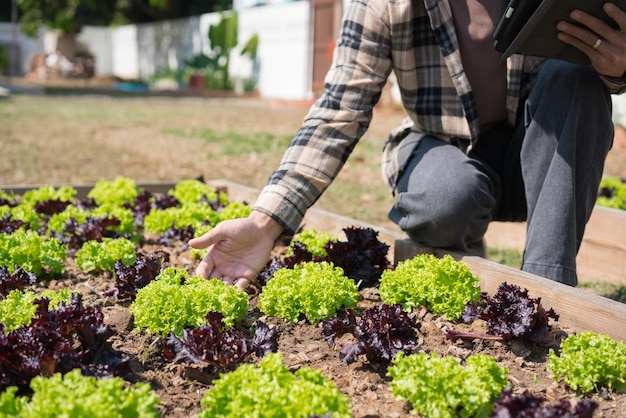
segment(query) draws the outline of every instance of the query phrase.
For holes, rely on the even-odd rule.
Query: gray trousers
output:
[[[612,146],[613,132],[610,95],[593,69],[553,60],[546,62],[526,102],[519,121],[515,127],[500,126],[480,137],[469,155],[451,143],[427,136],[419,142],[399,178],[397,199],[388,217],[406,231],[410,238],[420,244],[481,255],[485,254],[483,237],[491,221],[527,221],[527,235],[522,267],[524,271],[570,285],[577,286],[576,257],[588,219],[594,206],[606,156]]]

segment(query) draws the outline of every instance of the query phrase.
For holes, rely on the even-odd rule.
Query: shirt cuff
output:
[[[608,76],[601,74],[598,75],[602,81],[608,88],[611,94],[621,94],[626,92],[626,74],[621,77],[614,77]]]
[[[293,235],[300,225],[304,217],[306,210],[290,200],[288,194],[280,186],[274,185],[269,185],[264,187],[255,204],[253,209],[261,212],[269,216],[286,229],[282,236],[286,237]]]

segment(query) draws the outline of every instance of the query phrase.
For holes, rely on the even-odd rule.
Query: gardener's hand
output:
[[[585,27],[562,21],[558,23],[557,27],[559,31],[558,38],[564,42],[573,45],[587,55],[597,72],[611,77],[623,77],[626,73],[626,13],[610,2],[603,6],[607,15],[615,21],[619,29],[613,28],[600,19],[579,10],[573,10],[569,17]]]
[[[206,278],[218,278],[229,284],[234,284],[241,289],[246,289],[250,284],[259,285],[255,278],[268,261],[275,242],[283,230],[282,226],[268,216],[260,212],[253,211],[248,218],[235,219],[221,222],[213,229],[202,236],[189,241],[190,247],[198,249],[209,248],[208,252],[196,269],[196,273]]]

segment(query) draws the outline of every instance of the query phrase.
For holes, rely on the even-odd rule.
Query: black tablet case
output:
[[[517,53],[526,55],[560,59],[582,65],[589,64],[589,60],[587,56],[577,49],[561,41],[557,37],[558,30],[556,26],[559,21],[564,20],[574,23],[568,16],[573,9],[579,9],[603,19],[613,27],[617,27],[615,22],[603,12],[603,5],[609,0],[511,0],[494,33],[495,49],[503,53],[503,59],[513,54]],[[626,0],[612,0],[612,2],[622,9],[626,11]]]

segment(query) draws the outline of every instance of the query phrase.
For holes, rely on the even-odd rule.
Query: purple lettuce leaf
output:
[[[81,294],[74,294],[68,303],[60,303],[58,308],[49,310],[49,300],[45,298],[36,299],[36,315],[29,325],[25,325],[6,334],[0,330],[0,391],[10,386],[16,386],[25,391],[33,377],[40,376],[49,376],[56,372],[65,373],[76,368],[80,368],[83,374],[99,377],[107,377],[126,371],[129,362],[122,356],[122,352],[114,349],[108,340],[115,332],[103,322],[103,314],[99,308],[82,306]]]
[[[342,268],[346,276],[366,287],[375,286],[380,280],[381,275],[384,270],[390,268],[391,264],[387,257],[389,246],[377,239],[378,232],[370,228],[349,227],[343,229],[346,236],[347,240],[338,242],[330,241],[324,247],[328,255],[323,259]]]
[[[170,361],[192,363],[204,362],[221,372],[231,371],[244,362],[253,354],[261,357],[270,352],[276,352],[278,348],[278,332],[257,320],[256,329],[253,337],[249,338],[241,330],[234,328],[224,329],[223,314],[219,312],[213,311],[207,314],[207,323],[199,328],[185,328],[180,338],[170,333],[163,351],[163,357]]]
[[[595,409],[597,409],[598,404],[587,399],[583,399],[577,402],[573,409],[570,401],[563,399],[553,403],[549,403],[547,399],[533,394],[527,390],[518,395],[512,395],[512,387],[508,387],[503,390],[501,397],[494,404],[494,408],[490,418],[591,418]]]
[[[340,356],[341,360],[349,364],[357,360],[360,355],[364,354],[371,363],[383,363],[388,364],[399,351],[409,355],[415,348],[418,341],[418,332],[421,326],[415,319],[402,310],[402,306],[398,304],[393,305],[379,304],[367,309],[356,319],[350,310],[346,309],[343,315],[337,314],[329,320],[322,322],[322,333],[331,347],[334,345],[335,339],[347,333],[352,334],[355,338],[356,342],[342,345]]]
[[[36,283],[38,279],[35,273],[26,271],[20,267],[16,266],[11,274],[6,266],[0,266],[0,296],[6,296],[13,290],[21,290]]]
[[[166,251],[159,250],[147,255],[136,251],[135,262],[126,267],[121,260],[116,261],[114,268],[115,276],[115,285],[104,294],[117,298],[124,298],[128,297],[134,299],[138,290],[144,287],[160,274],[163,264],[168,263],[170,255]]]
[[[7,234],[11,234],[21,228],[30,229],[30,224],[20,220],[11,220],[11,215],[10,213],[0,218],[0,233]]]
[[[490,298],[486,293],[482,293],[480,301],[476,303],[469,303],[463,314],[463,320],[468,323],[480,318],[485,321],[489,336],[499,336],[504,340],[510,340],[514,338],[523,338],[534,342],[542,340],[551,329],[550,318],[558,321],[558,315],[551,309],[546,311],[541,304],[541,298],[529,298],[527,289],[522,289],[518,286],[504,282],[498,288],[496,294]],[[449,330],[447,338],[451,339],[464,338],[478,338],[476,334],[470,334]]]

